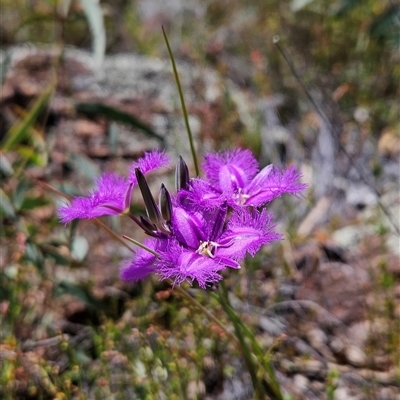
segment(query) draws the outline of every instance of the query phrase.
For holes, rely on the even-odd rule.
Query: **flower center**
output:
[[[210,258],[214,258],[215,256],[215,251],[218,246],[218,244],[212,241],[200,241],[200,245],[196,251],[198,253]]]
[[[249,194],[243,193],[242,188],[239,188],[237,193],[234,194],[233,197],[236,204],[240,205],[244,205],[246,202],[246,201],[250,196]]]

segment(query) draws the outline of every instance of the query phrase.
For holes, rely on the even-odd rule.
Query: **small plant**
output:
[[[235,333],[234,337],[240,348],[250,375],[257,398],[262,399],[269,395],[279,399],[283,399],[270,358],[264,354],[251,332],[237,315],[229,303],[228,291],[222,280],[222,272],[227,268],[238,269],[246,254],[254,256],[263,245],[282,238],[276,231],[271,214],[266,211],[265,205],[283,194],[300,194],[306,185],[299,183],[300,174],[293,166],[283,171],[271,164],[260,171],[257,161],[249,150],[238,149],[214,154],[206,153],[202,166],[205,176],[190,179],[188,167],[181,156],[176,166],[175,181],[176,193],[171,194],[163,183],[156,203],[144,174],[168,164],[169,160],[164,152],[156,151],[148,153],[131,165],[128,178],[112,173],[105,173],[97,181],[97,188],[85,197],[77,197],[59,209],[60,220],[64,223],[77,219],[91,219],[106,215],[118,215],[128,217],[150,237],[141,243],[128,236],[123,237],[139,247],[132,260],[127,261],[121,269],[121,279],[134,282],[145,279],[151,273],[157,274],[162,280],[170,279],[175,288],[185,282],[206,289],[220,289],[214,294],[234,326]],[[164,36],[169,50],[184,114],[196,175],[200,172],[179,78],[165,31]],[[134,215],[130,210],[132,192],[137,186],[140,190],[147,215]],[[186,297],[209,315],[211,314],[187,293]]]
[[[220,282],[218,300],[235,326],[235,333],[243,352],[259,398],[263,398],[264,388],[257,375],[250,352],[244,337],[249,336],[256,347],[252,333],[246,328],[230,306],[227,290],[222,283],[222,271],[227,268],[238,269],[246,254],[254,256],[263,245],[280,239],[281,235],[275,232],[271,214],[267,212],[264,206],[273,199],[285,193],[298,194],[306,187],[299,182],[300,174],[292,167],[282,171],[271,165],[259,171],[255,157],[247,150],[237,149],[213,154],[206,154],[202,167],[207,177],[190,179],[187,165],[180,156],[176,169],[175,179],[176,193],[172,195],[162,183],[160,191],[158,205],[151,192],[144,174],[167,164],[169,160],[164,152],[152,151],[131,165],[128,179],[116,174],[105,173],[97,180],[97,188],[86,197],[77,197],[59,209],[60,220],[65,223],[75,219],[94,218],[104,215],[119,215],[129,217],[150,237],[141,243],[127,236],[123,237],[139,246],[132,260],[126,262],[121,271],[121,279],[129,281],[143,280],[151,273],[159,275],[161,279],[171,279],[174,287],[186,281],[206,289],[215,289]],[[142,195],[147,216],[130,214],[131,192],[138,187]],[[279,387],[275,384],[271,389],[279,399]],[[262,363],[266,362],[271,367],[269,360],[262,356]],[[273,371],[270,367],[269,372],[273,377]]]

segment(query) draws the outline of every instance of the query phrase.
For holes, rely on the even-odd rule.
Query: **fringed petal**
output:
[[[125,178],[114,173],[104,173],[96,181],[98,187],[86,197],[76,197],[72,200],[71,204],[67,204],[59,208],[58,212],[61,222],[66,223],[74,219],[90,219],[106,215],[118,215],[124,211],[127,191],[131,189],[130,185]]]
[[[142,280],[147,277],[151,273],[156,272],[156,265],[157,257],[152,253],[142,248],[138,248],[132,260],[128,260],[124,262],[120,272],[120,276],[122,280],[129,281],[137,281]],[[144,241],[144,244],[151,249],[157,252],[163,245],[163,241],[157,239],[149,238]]]
[[[135,170],[137,167],[144,175],[149,172],[155,169],[165,166],[170,163],[170,159],[164,151],[156,150],[149,152],[145,152],[144,156],[131,164],[130,169],[130,173],[129,180],[136,185],[137,181]]]
[[[161,276],[161,279],[172,279],[175,285],[179,285],[185,281],[189,282],[191,285],[196,280],[199,286],[205,289],[212,284],[217,282],[222,279],[221,275],[218,273],[225,268],[225,265],[221,264],[210,258],[200,255],[193,251],[186,250],[177,243],[171,241],[166,251],[161,253],[161,257],[158,263],[158,272]]]
[[[301,175],[294,166],[290,167],[284,171],[280,171],[276,166],[269,165],[259,172],[245,190],[248,197],[247,198],[244,204],[250,206],[258,206],[263,205],[282,195],[286,193],[296,195],[302,192],[308,185],[299,182]]]
[[[258,171],[258,165],[257,161],[249,150],[237,149],[238,150],[221,152],[216,154],[205,154],[205,160],[202,166],[210,183],[222,192],[231,192],[244,187],[248,184]]]
[[[272,215],[268,214],[266,210],[259,212],[255,210],[251,211],[245,209],[237,211],[235,210],[232,214],[225,231],[218,241],[217,256],[231,257],[236,260],[244,258],[247,252],[253,256],[260,249],[262,245],[271,243],[273,241],[281,239],[281,235],[273,231],[276,225],[272,223]]]

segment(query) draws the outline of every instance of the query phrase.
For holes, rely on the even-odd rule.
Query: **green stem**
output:
[[[117,234],[112,230],[109,228],[102,222],[99,219],[95,218],[97,219],[88,220],[95,224],[106,232],[112,237],[126,247],[131,251],[133,252],[134,250]]]
[[[264,390],[263,384],[257,375],[257,368],[255,364],[253,359],[253,355],[246,341],[236,315],[234,311],[229,304],[229,300],[227,290],[225,285],[222,280],[219,284],[219,299],[221,304],[232,323],[234,327],[235,333],[240,345],[245,361],[248,370],[250,374],[253,386],[256,396],[260,400],[266,399],[266,394]]]
[[[196,174],[196,176],[199,176],[199,167],[196,152],[195,150],[193,136],[190,128],[188,116],[182,89],[179,78],[174,57],[169,43],[168,38],[164,29],[162,26],[162,30],[168,51],[170,59],[172,64],[174,76],[177,85],[183,113],[185,123],[189,139],[190,146],[194,165]]]
[[[255,338],[251,331],[242,321],[237,315],[230,304],[232,311],[233,318],[234,317],[245,335],[250,341],[252,345],[253,352],[254,352],[261,367],[265,373],[267,380],[267,391],[270,396],[279,400],[283,400],[283,396],[281,392],[279,383],[276,377],[274,369],[272,364],[270,355],[271,349],[266,352],[261,347]],[[278,338],[274,345],[282,340]]]
[[[175,364],[176,366],[179,379],[179,386],[181,393],[182,397],[184,400],[188,400],[188,397],[186,388],[183,381],[183,374],[180,367],[180,363],[178,359],[175,358]],[[172,351],[171,354],[173,354]]]
[[[179,293],[189,301],[196,307],[202,311],[207,317],[218,325],[227,335],[228,336],[238,344],[239,344],[238,339],[234,334],[230,332],[224,324],[214,315],[205,307],[198,301],[194,298],[184,289],[179,286],[175,286],[174,290],[178,291]]]
[[[263,387],[265,392],[273,399],[279,400],[283,400],[283,396],[280,388],[279,381],[277,380],[270,356],[270,349],[266,353],[258,343],[250,329],[246,326],[233,309],[229,301],[227,290],[223,282],[219,284],[226,300],[226,305],[223,304],[221,296],[215,296],[222,306],[233,323],[237,325],[243,335],[250,340],[253,352],[256,357],[258,365],[264,373],[265,380],[263,381],[264,385]]]
[[[156,256],[158,258],[160,258],[160,255],[156,252],[147,246],[136,240],[128,236],[124,235],[122,237],[127,240],[141,248]]]

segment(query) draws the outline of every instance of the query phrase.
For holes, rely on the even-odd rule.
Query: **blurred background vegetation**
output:
[[[57,155],[50,152],[52,127],[56,124],[57,94],[69,95],[61,79],[52,77],[38,92],[9,94],[3,85],[1,97],[1,185],[0,397],[6,399],[152,399],[251,398],[251,392],[235,387],[249,388],[249,378],[239,373],[241,365],[225,334],[165,284],[152,279],[133,286],[118,281],[119,261],[130,254],[122,246],[108,244],[108,234],[92,224],[60,226],[55,210],[61,200],[60,193],[69,196],[82,192],[82,185],[63,179],[83,170],[89,185],[105,164],[77,154],[57,164]],[[118,0],[114,1],[66,0],[3,0],[0,7],[2,64],[0,74],[3,84],[11,70],[9,54],[18,46],[73,46],[92,53],[96,66],[101,69],[103,58],[113,54],[126,53],[168,59],[161,27],[165,27],[177,61],[195,67],[212,68],[222,80],[229,80],[242,92],[254,99],[266,99],[282,93],[286,101],[279,108],[279,121],[286,126],[294,126],[296,146],[304,150],[301,157],[294,151],[279,161],[308,161],[316,143],[307,132],[315,126],[307,96],[314,96],[334,126],[344,130],[336,140],[339,146],[346,145],[355,126],[358,133],[355,154],[363,141],[370,143],[377,153],[363,166],[375,179],[384,181],[384,160],[393,160],[398,167],[400,129],[398,100],[400,93],[400,4],[393,0],[340,0],[244,1],[236,0],[196,1]],[[247,272],[227,279],[233,292],[245,305],[238,306],[249,325],[253,326],[266,350],[273,350],[287,399],[318,398],[336,399],[342,372],[330,366],[326,374],[315,380],[323,384],[307,395],[288,384],[283,377],[296,377],[295,367],[284,362],[296,357],[305,362],[309,359],[290,341],[281,347],[283,329],[269,335],[257,323],[257,313],[249,305],[266,309],[285,299],[285,289],[303,284],[297,270],[305,258],[295,252],[310,241],[319,243],[309,251],[308,262],[322,249],[329,261],[350,261],[329,245],[331,232],[346,225],[337,214],[316,232],[307,230],[303,237],[297,234],[298,225],[320,199],[311,187],[306,199],[278,203],[290,245],[277,244],[247,263]],[[394,270],[385,238],[390,228],[377,213],[367,217],[373,233],[358,251],[379,253],[369,301],[375,305],[366,312],[366,320],[370,322],[380,315],[385,330],[368,337],[363,350],[369,358],[358,366],[386,372],[399,361],[399,310],[393,293],[400,288],[398,270]],[[236,107],[225,100],[225,106],[211,135],[214,149],[235,143],[249,146],[258,156],[262,156],[260,131],[250,132],[237,122]],[[94,110],[112,121],[125,123],[154,137],[152,128],[122,110]],[[192,290],[196,297],[223,321],[225,317],[207,293]],[[119,233],[132,228],[115,219],[104,221]],[[364,388],[365,398],[374,399],[381,383],[377,377],[377,384]],[[398,390],[398,373],[387,382]],[[376,355],[389,358],[375,369]],[[114,145],[111,127],[107,143],[112,150]],[[111,167],[121,167],[118,157],[113,157]],[[349,357],[334,355],[345,365]],[[94,116],[82,108],[73,112]],[[49,189],[42,181],[51,182],[55,190]],[[268,153],[264,163],[274,158]]]
[[[212,65],[219,71],[240,84],[264,95],[287,89],[298,90],[272,41],[273,35],[279,35],[282,41],[290,49],[296,63],[302,69],[304,82],[322,86],[332,93],[337,89],[336,96],[342,111],[350,114],[355,107],[361,105],[367,107],[373,115],[373,130],[376,134],[382,128],[397,121],[398,112],[396,100],[398,93],[399,66],[398,59],[400,5],[395,1],[353,0],[323,1],[319,0],[267,1],[250,1],[245,5],[238,1],[206,1],[201,3],[172,1],[162,5],[155,1],[100,1],[106,32],[106,43],[105,48],[107,53],[129,52],[163,57],[167,54],[160,28],[163,24],[168,30],[176,57],[198,64]],[[3,47],[28,42],[46,44],[62,43],[90,50],[92,46],[91,28],[85,16],[84,1],[13,1],[5,0],[2,5],[2,19],[1,34]]]

